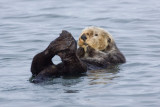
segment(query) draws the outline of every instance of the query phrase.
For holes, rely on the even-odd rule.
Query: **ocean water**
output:
[[[160,47],[160,0],[99,0],[95,1],[91,0],[0,0],[0,107],[28,107],[32,106],[37,107],[159,107],[160,105]],[[62,30],[67,30],[72,33],[75,39],[77,40],[83,28],[88,26],[96,26],[104,28],[112,34],[119,48],[126,58],[127,62],[114,68],[109,68],[100,72],[92,71],[88,72],[87,76],[73,77],[68,78],[66,77],[55,78],[52,82],[44,84],[34,84],[29,82],[29,78],[31,77],[30,67],[33,56],[39,52],[43,51],[48,45],[48,44],[58,36]],[[52,59],[54,63],[60,63],[60,58],[56,57]]]

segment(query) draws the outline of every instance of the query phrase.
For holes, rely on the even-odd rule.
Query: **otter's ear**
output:
[[[108,43],[112,42],[111,41],[110,37],[109,39],[108,37]]]

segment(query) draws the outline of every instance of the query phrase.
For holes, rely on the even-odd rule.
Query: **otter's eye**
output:
[[[95,34],[95,36],[98,36],[98,34]]]
[[[85,33],[88,35],[89,35],[89,33]]]

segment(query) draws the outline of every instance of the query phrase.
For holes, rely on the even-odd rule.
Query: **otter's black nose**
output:
[[[83,34],[81,37],[81,39],[85,41],[87,39],[86,35]]]

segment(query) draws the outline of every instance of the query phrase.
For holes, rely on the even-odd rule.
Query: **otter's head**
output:
[[[107,49],[111,48],[114,43],[114,41],[111,35],[103,29],[98,27],[87,27],[89,28],[85,28],[82,32],[79,38],[78,45],[83,48],[85,49],[88,45],[95,49],[96,50],[102,51],[106,49],[109,50]]]

